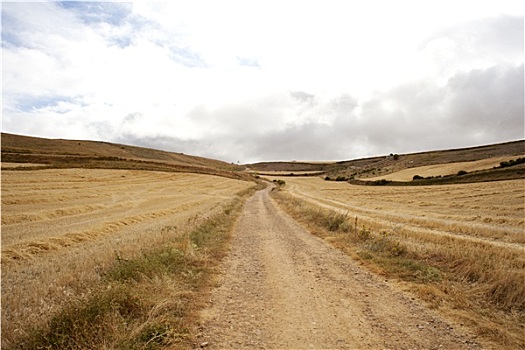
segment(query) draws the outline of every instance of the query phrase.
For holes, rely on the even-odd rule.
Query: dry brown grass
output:
[[[114,170],[62,169],[64,170],[2,171],[2,348],[23,337],[29,325],[36,327],[45,325],[53,315],[72,299],[86,295],[99,283],[102,275],[116,259],[130,260],[151,248],[161,245],[218,213],[235,198],[237,193],[253,186],[253,183],[206,175]]]
[[[328,241],[364,261],[379,273],[403,279],[412,285],[411,290],[417,293],[431,305],[477,329],[478,334],[499,342],[503,348],[525,347],[524,329],[525,325],[525,180],[519,180],[485,183],[420,187],[373,187],[353,186],[346,183],[335,183],[312,178],[287,178],[283,191],[290,197],[280,202],[290,202],[286,210],[294,212],[299,220],[304,219],[315,226],[324,221],[308,212],[319,212],[320,208],[347,215],[347,222],[340,226],[348,232],[322,234]],[[354,232],[356,217],[358,232]]]

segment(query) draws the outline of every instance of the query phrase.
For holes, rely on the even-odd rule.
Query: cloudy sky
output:
[[[2,131],[40,137],[99,140],[151,147],[243,163],[272,160],[340,160],[377,155],[463,147],[524,139],[524,17],[522,1],[434,1],[377,0],[357,1],[318,0],[212,1],[191,0],[160,3],[140,2],[2,2]]]

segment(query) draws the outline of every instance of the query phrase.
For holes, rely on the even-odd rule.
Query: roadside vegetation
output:
[[[273,191],[273,196],[282,208],[316,235],[353,257],[371,270],[388,278],[400,280],[431,307],[436,309],[477,330],[478,335],[497,342],[502,348],[513,349],[525,347],[525,255],[520,249],[508,249],[479,241],[457,240],[451,237],[421,233],[416,237],[410,237],[398,227],[383,228],[367,226],[369,222],[346,212],[326,209],[292,196],[284,191]]]
[[[207,294],[212,287],[217,266],[227,251],[233,224],[242,207],[243,202],[255,189],[247,190],[234,202],[227,206],[218,214],[187,231],[180,234],[172,234],[172,238],[158,246],[149,248],[137,256],[127,260],[116,252],[113,264],[100,273],[100,282],[92,288],[91,292],[72,301],[55,314],[45,327],[33,328],[24,336],[6,348],[17,349],[158,349],[173,345],[180,349],[190,349],[195,347],[195,336],[197,332],[197,313],[204,305]],[[190,219],[188,226],[193,225]]]

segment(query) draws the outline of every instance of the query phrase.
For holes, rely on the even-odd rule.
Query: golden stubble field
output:
[[[90,286],[99,280],[104,269],[117,259],[128,259],[196,225],[220,210],[232,201],[236,194],[254,185],[254,183],[207,175],[118,170],[60,169],[62,170],[2,171],[2,336],[15,337],[23,332],[25,327],[41,325],[68,300],[88,293]]]
[[[286,191],[295,196],[318,205],[349,213],[352,217],[357,216],[360,225],[366,225],[372,228],[391,229],[396,232],[402,231],[447,237],[463,241],[473,241],[525,252],[525,180],[519,180],[464,184],[432,186],[357,186],[342,182],[324,181],[318,177],[298,178],[286,178]]]

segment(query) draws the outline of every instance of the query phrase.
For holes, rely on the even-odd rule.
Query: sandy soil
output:
[[[211,298],[209,308],[203,311],[198,345],[214,349],[227,348],[300,348],[423,349],[476,349],[481,347],[474,337],[459,327],[443,319],[435,312],[426,308],[411,296],[406,294],[392,282],[370,274],[345,255],[312,235],[279,209],[269,196],[270,188],[258,192],[248,201],[235,229],[231,252],[223,266],[223,273]]]

